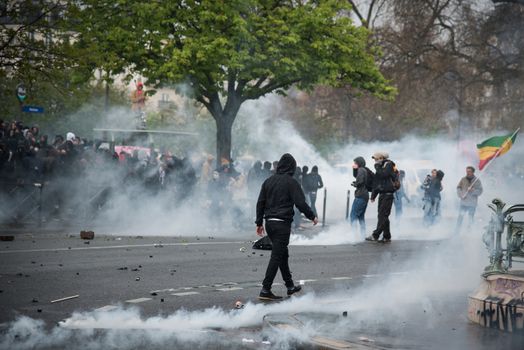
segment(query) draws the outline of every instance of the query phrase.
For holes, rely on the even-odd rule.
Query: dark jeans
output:
[[[266,221],[265,227],[268,236],[272,243],[272,251],[271,256],[262,285],[264,289],[271,290],[272,284],[279,268],[286,286],[287,287],[293,287],[294,285],[288,262],[289,255],[288,250],[291,228],[291,224],[287,222],[275,221]]]
[[[365,220],[365,214],[368,204],[368,200],[360,197],[356,197],[353,202],[350,215],[350,221],[352,226],[354,226],[357,219],[360,225],[360,230],[362,238],[365,238],[366,227]]]
[[[463,218],[466,213],[469,217],[468,228],[470,228],[474,220],[475,210],[476,212],[476,207],[465,206],[461,205],[459,210],[459,214],[457,220],[455,231],[457,234],[460,233],[463,221]]]
[[[316,206],[317,192],[309,192],[310,206],[314,213],[317,218],[318,216]]]
[[[382,193],[379,195],[378,206],[378,218],[377,227],[373,233],[373,237],[377,240],[382,233],[384,239],[391,239],[390,224],[389,217],[392,208],[394,197],[393,193]]]

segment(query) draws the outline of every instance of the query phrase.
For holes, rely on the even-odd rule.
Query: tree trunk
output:
[[[232,132],[232,128],[234,117],[222,115],[221,117],[215,118],[217,130],[216,145],[217,157],[216,161],[217,163],[217,167],[221,166],[223,161],[227,160],[229,163],[231,160]]]

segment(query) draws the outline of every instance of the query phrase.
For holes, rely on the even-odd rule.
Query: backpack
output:
[[[391,161],[391,162],[393,165],[393,172],[392,181],[394,190],[397,191],[401,188],[400,175],[400,173],[395,163]]]
[[[368,192],[372,192],[373,191],[374,181],[375,174],[367,167],[363,167],[366,171],[367,175],[366,179],[366,183],[365,185]]]

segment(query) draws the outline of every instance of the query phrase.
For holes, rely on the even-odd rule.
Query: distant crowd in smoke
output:
[[[254,207],[262,182],[275,172],[276,163],[256,161],[252,167],[246,166],[223,160],[217,165],[214,157],[209,155],[179,158],[169,151],[152,147],[116,146],[100,140],[88,140],[70,132],[50,139],[48,135],[42,134],[38,126],[27,126],[20,122],[6,122],[0,120],[0,196],[14,199],[18,190],[25,187],[32,188],[36,182],[44,186],[44,215],[51,219],[66,219],[64,212],[73,212],[77,209],[87,210],[92,218],[105,209],[115,196],[124,195],[126,199],[136,200],[136,206],[146,205],[146,199],[160,199],[164,209],[171,210],[189,202],[207,213],[209,218],[216,222],[234,218],[235,222],[244,225],[253,223]],[[315,208],[317,190],[323,186],[317,167],[313,166],[311,171],[306,166],[297,169],[295,177],[301,183],[309,203]],[[300,222],[300,215],[296,214],[297,227]],[[32,210],[26,206],[20,210]]]

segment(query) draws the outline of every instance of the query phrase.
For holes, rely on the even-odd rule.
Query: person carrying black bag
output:
[[[279,300],[283,297],[274,295],[271,291],[273,281],[279,268],[286,286],[288,296],[300,291],[302,287],[294,285],[288,262],[289,255],[288,248],[295,206],[309,219],[316,225],[318,220],[311,208],[305,203],[305,197],[300,185],[293,177],[296,167],[296,162],[292,155],[286,153],[281,157],[275,173],[262,184],[257,203],[256,215],[257,235],[264,237],[263,221],[265,218],[265,228],[272,243],[272,251],[259,296],[260,300]]]

